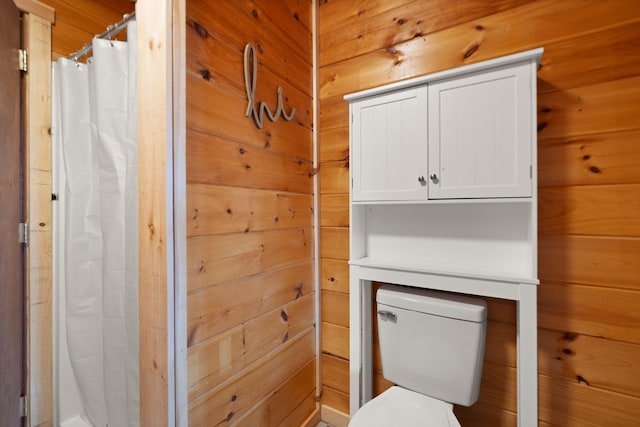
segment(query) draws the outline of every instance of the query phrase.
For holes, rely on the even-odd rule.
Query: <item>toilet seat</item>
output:
[[[349,427],[461,427],[453,412],[453,405],[449,403],[415,392],[397,386],[393,386],[375,398],[368,402],[358,410],[349,423]]]

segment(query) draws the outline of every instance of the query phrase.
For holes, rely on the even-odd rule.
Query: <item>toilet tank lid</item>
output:
[[[486,303],[483,299],[452,293],[404,286],[392,285],[384,285],[377,292],[377,302],[389,306],[444,317],[475,322],[482,322],[486,320]]]

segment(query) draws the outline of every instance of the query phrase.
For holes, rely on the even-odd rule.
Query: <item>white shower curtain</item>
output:
[[[57,275],[65,288],[67,343],[71,365],[87,419],[93,426],[126,427],[139,425],[138,248],[137,133],[136,60],[135,22],[129,22],[127,30],[127,42],[93,39],[93,56],[86,65],[63,58],[54,63],[53,120],[54,149],[60,154],[57,175],[58,221],[62,251]]]

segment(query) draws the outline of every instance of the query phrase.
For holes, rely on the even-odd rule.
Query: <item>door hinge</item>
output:
[[[28,223],[20,223],[18,229],[18,233],[19,243],[23,244],[24,246],[28,246],[29,242],[29,230]]]
[[[20,397],[19,401],[19,405],[20,417],[27,417],[28,413],[28,396],[24,395]]]
[[[20,49],[18,50],[19,70],[24,72],[26,73],[28,69],[28,65],[27,52],[25,49]]]
[[[532,165],[530,165],[530,179],[532,179]]]

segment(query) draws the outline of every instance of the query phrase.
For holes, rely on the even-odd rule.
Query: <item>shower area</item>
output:
[[[64,427],[131,427],[139,425],[139,331],[138,308],[138,173],[136,59],[136,23],[134,13],[129,15],[68,58],[61,58],[52,63],[53,274],[53,401],[54,425]],[[114,40],[114,34],[126,32],[126,41]]]

